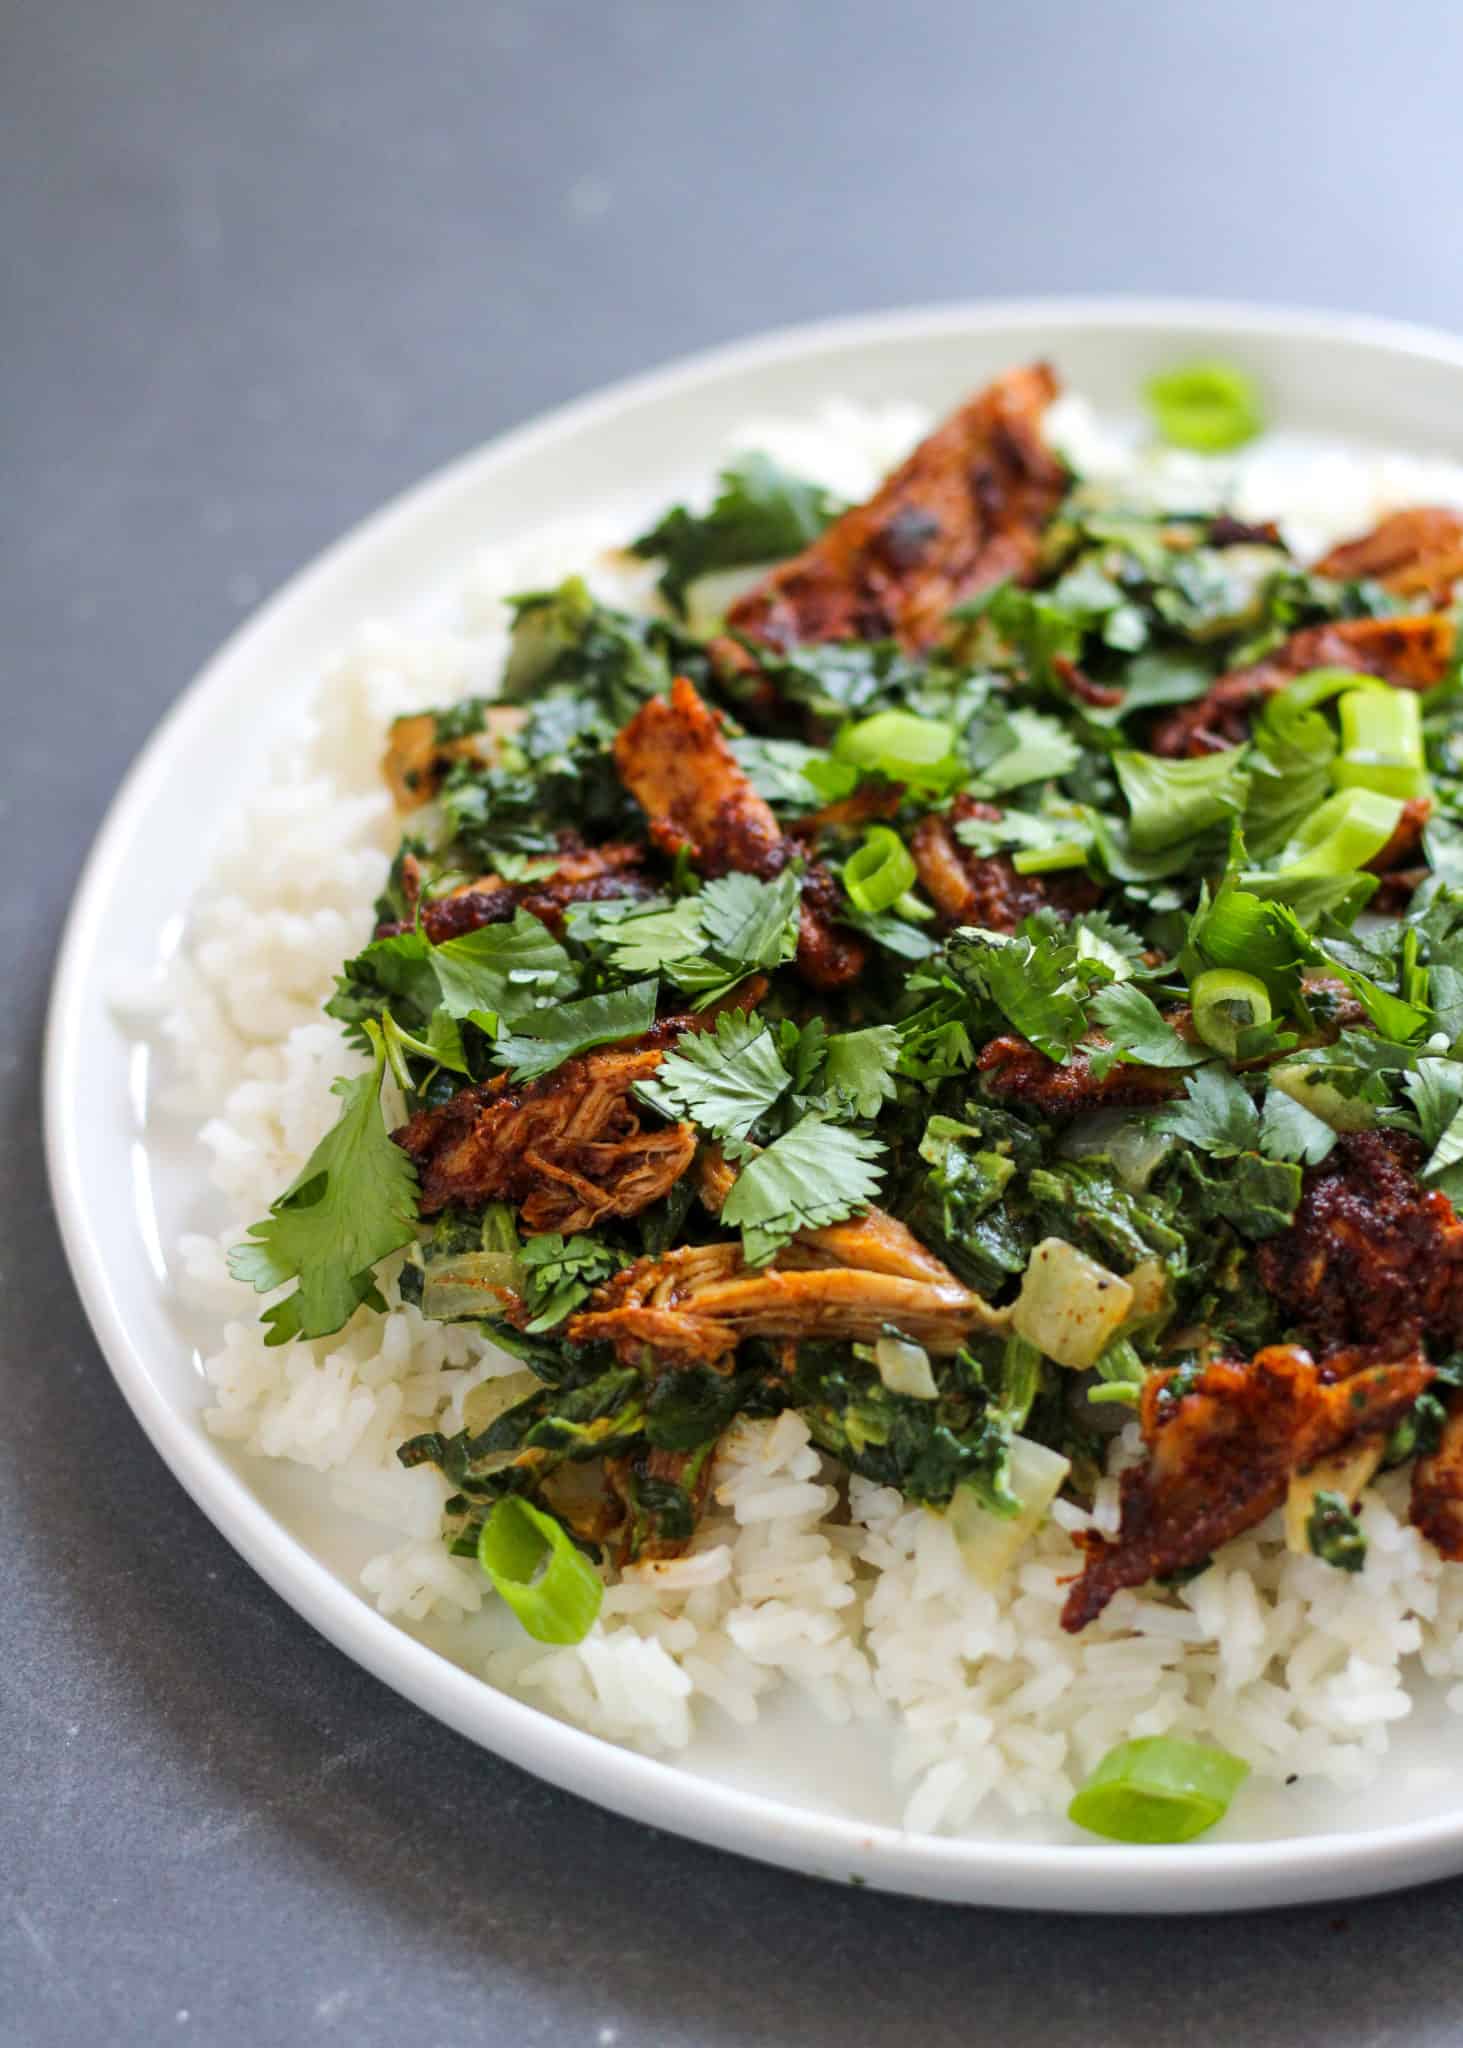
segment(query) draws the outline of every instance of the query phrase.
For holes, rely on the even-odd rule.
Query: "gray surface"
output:
[[[1463,1883],[1372,1905],[1165,1927],[962,1912],[821,1887],[656,1835],[548,1790],[428,1722],[340,1658],[265,1590],[185,1499],[129,1419],[80,1317],[46,1208],[34,1101],[42,1004],[54,930],[107,796],[159,713],[242,611],[339,530],[442,458],[562,397],[689,348],[802,316],[980,293],[1120,287],[1245,294],[1463,323],[1456,226],[1460,18],[1453,8],[1025,6],[539,4],[150,0],[10,0],[0,10],[5,449],[4,863],[0,867],[4,1433],[0,1443],[0,2040],[30,2043],[284,2042],[645,2044],[1059,2042],[1452,2043]]]

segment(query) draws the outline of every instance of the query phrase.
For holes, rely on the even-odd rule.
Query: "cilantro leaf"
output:
[[[1077,766],[1081,750],[1073,737],[1055,716],[1027,709],[1016,709],[985,735],[973,764],[977,772],[971,788],[987,796],[1063,775]]]
[[[911,960],[927,959],[939,950],[939,941],[918,925],[889,910],[867,915],[846,905],[838,912],[838,922],[849,925],[873,940],[875,944],[898,957]]]
[[[1162,1109],[1154,1119],[1156,1128],[1165,1129],[1195,1145],[1199,1150],[1215,1158],[1227,1158],[1256,1149],[1259,1133],[1259,1114],[1245,1086],[1222,1064],[1214,1062],[1185,1077],[1186,1101]]]
[[[523,1279],[523,1298],[533,1317],[524,1327],[530,1335],[556,1326],[591,1293],[592,1289],[621,1268],[621,1255],[586,1235],[574,1235],[566,1241],[559,1233],[544,1233],[527,1238],[517,1256]]]
[[[690,895],[667,907],[651,908],[618,920],[609,935],[609,956],[615,967],[624,973],[670,972],[674,963],[697,956],[703,944],[703,908],[700,896]]]
[[[521,1019],[519,1030],[499,1038],[492,1049],[496,1065],[510,1070],[513,1081],[525,1081],[543,1076],[569,1058],[597,1046],[639,1036],[649,1030],[655,1019],[657,982],[649,978],[623,988],[540,1009]]]
[[[1242,813],[1249,787],[1246,748],[1240,747],[1189,759],[1171,760],[1135,751],[1118,751],[1112,761],[1130,810],[1129,839],[1137,853],[1158,853]]]
[[[687,585],[708,572],[774,561],[797,553],[814,541],[843,509],[842,502],[824,488],[791,475],[766,455],[753,452],[740,457],[720,473],[718,493],[706,513],[693,513],[681,504],[671,508],[655,526],[630,544],[630,551],[643,558],[659,559],[665,564],[658,586],[670,605],[684,614]]]
[[[727,1141],[733,1157],[753,1127],[789,1087],[791,1078],[761,1017],[728,1011],[717,1019],[715,1033],[686,1034],[666,1056],[653,1076],[635,1086],[636,1094],[670,1120],[688,1119],[719,1140]]]
[[[875,1198],[883,1170],[877,1162],[885,1149],[878,1140],[811,1112],[743,1167],[721,1211],[724,1223],[742,1230],[744,1255],[751,1266],[763,1265],[799,1231],[823,1228],[861,1211]]]
[[[1086,1030],[1086,1015],[1070,976],[1076,952],[1071,945],[1037,944],[1023,934],[1008,938],[965,930],[951,940],[947,955],[955,975],[972,993],[988,996],[1015,1030],[1055,1061],[1063,1062]]]
[[[827,1040],[825,1057],[820,1076],[826,1113],[836,1116],[849,1113],[862,1118],[877,1118],[884,1103],[895,1098],[893,1078],[901,1055],[902,1039],[898,1025],[888,1024],[832,1035]]]
[[[1207,1048],[1197,1047],[1184,1040],[1159,1011],[1151,999],[1127,981],[1119,981],[1099,991],[1092,1003],[1093,1015],[1124,1060],[1160,1068],[1182,1068],[1201,1065],[1211,1057]]]
[[[1424,1179],[1436,1179],[1463,1159],[1463,1065],[1450,1059],[1426,1058],[1420,1061],[1416,1070],[1405,1075],[1402,1083],[1416,1110],[1419,1130],[1424,1141],[1433,1149],[1421,1171]]]
[[[327,1336],[340,1329],[363,1302],[385,1310],[372,1273],[377,1262],[413,1238],[417,1215],[416,1172],[407,1154],[390,1139],[378,1105],[386,1053],[374,1026],[370,1027],[376,1057],[370,1071],[353,1079],[340,1078],[332,1086],[345,1105],[336,1124],[321,1138],[301,1172],[271,1207],[269,1217],[251,1226],[246,1241],[230,1249],[228,1263],[233,1276],[262,1294],[297,1279],[295,1291],[262,1313],[269,1345]]]
[[[1335,1146],[1337,1133],[1318,1116],[1283,1090],[1272,1085],[1267,1089],[1261,1113],[1259,1149],[1269,1159],[1298,1161],[1310,1165],[1319,1164]]]
[[[724,959],[744,971],[759,968],[771,968],[794,956],[797,944],[801,874],[798,866],[791,866],[770,883],[736,871],[707,883],[698,900],[702,903],[706,942]]]
[[[854,764],[835,761],[827,751],[794,740],[746,736],[731,740],[731,751],[757,794],[771,804],[812,811],[831,800],[850,794],[860,778]]]
[[[510,922],[489,924],[431,948],[430,963],[440,987],[443,1006],[454,1019],[468,1018],[475,1012],[487,1012],[513,1023],[528,1017],[538,1006],[573,991],[577,981],[571,957],[540,920],[520,907]]]

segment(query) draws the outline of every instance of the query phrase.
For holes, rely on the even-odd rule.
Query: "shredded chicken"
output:
[[[567,832],[562,837],[557,863],[550,873],[529,881],[511,884],[494,874],[481,876],[420,906],[420,928],[435,945],[494,923],[509,921],[520,907],[539,918],[557,936],[563,936],[565,911],[571,904],[629,897],[647,899],[656,893],[642,873],[645,848],[626,844],[607,844],[589,849]],[[403,884],[410,904],[415,907],[420,885],[419,863],[409,855],[403,867]],[[378,923],[375,937],[388,937],[413,928],[414,919]]]
[[[1041,532],[1067,490],[1067,471],[1041,440],[1041,420],[1059,387],[1052,369],[1040,363],[1008,373],[971,399],[914,450],[867,503],[846,513],[802,554],[778,566],[732,605],[727,617],[729,630],[773,649],[845,639],[896,639],[910,652],[928,648],[941,639],[951,607],[1002,580],[1032,581],[1038,568]],[[733,640],[723,643],[735,664],[749,659]]]
[[[1368,871],[1384,876],[1394,874],[1420,852],[1425,827],[1433,809],[1432,799],[1426,795],[1406,799],[1397,825],[1387,843],[1366,865]]]
[[[1463,1563],[1463,1394],[1455,1392],[1451,1397],[1447,1417],[1437,1450],[1420,1458],[1413,1469],[1410,1518],[1447,1561]]]
[[[1162,1102],[1183,1093],[1182,1071],[1117,1062],[1100,1078],[1093,1072],[1089,1052],[1078,1046],[1064,1064],[1058,1064],[1024,1038],[1010,1033],[987,1042],[976,1060],[986,1095],[1015,1101],[1053,1117],[1070,1117],[1099,1106],[1132,1106]],[[1095,1051],[1105,1042],[1094,1038],[1090,1049]]]
[[[921,883],[949,926],[972,925],[1012,933],[1026,916],[1047,904],[1069,914],[1094,906],[1100,893],[1084,873],[1043,877],[1019,875],[1007,853],[979,856],[961,844],[952,826],[966,818],[995,822],[1002,816],[1000,807],[961,795],[946,814],[929,814],[915,828],[908,843]]]
[[[1252,1360],[1211,1363],[1189,1392],[1170,1392],[1173,1375],[1151,1374],[1142,1391],[1141,1420],[1150,1455],[1122,1476],[1120,1533],[1113,1542],[1091,1533],[1084,1540],[1086,1563],[1063,1608],[1062,1626],[1075,1633],[1096,1618],[1118,1591],[1202,1564],[1218,1546],[1253,1526],[1283,1501],[1291,1476],[1361,1437],[1389,1430],[1406,1415],[1435,1372],[1420,1352],[1391,1348],[1385,1362],[1369,1362],[1376,1354],[1339,1358],[1323,1369],[1300,1347],[1278,1346],[1263,1350]]]
[[[1455,626],[1445,613],[1424,613],[1413,616],[1353,620],[1304,628],[1255,665],[1221,676],[1204,697],[1159,721],[1150,740],[1151,751],[1167,757],[1196,756],[1238,745],[1247,737],[1253,711],[1297,676],[1327,666],[1378,676],[1396,687],[1422,692],[1433,688],[1445,678],[1455,649]]]
[[[614,756],[621,779],[649,815],[651,839],[668,855],[685,849],[698,870],[711,878],[739,870],[769,880],[800,852],[796,842],[785,838],[769,806],[756,792],[726,743],[719,720],[686,679],[677,677],[669,697],[649,700],[615,739]],[[826,991],[845,986],[858,978],[868,960],[867,942],[835,922],[840,905],[837,882],[815,862],[804,876],[797,961],[798,973],[814,988]]]
[[[1258,1277],[1312,1344],[1323,1351],[1347,1344],[1410,1339],[1423,1331],[1453,1343],[1463,1341],[1463,1226],[1446,1194],[1420,1185],[1415,1172],[1424,1155],[1417,1141],[1400,1132],[1370,1131],[1342,1137],[1325,1161],[1307,1171],[1302,1199],[1290,1228],[1258,1247]]]
[[[453,1201],[476,1207],[493,1198],[518,1203],[523,1226],[531,1232],[587,1230],[606,1217],[635,1215],[666,1192],[689,1169],[697,1149],[694,1128],[687,1123],[645,1130],[630,1089],[656,1070],[664,1055],[663,1044],[595,1052],[572,1059],[544,1078],[515,1088],[506,1076],[461,1090],[445,1104],[420,1111],[392,1135],[419,1167],[421,1214],[431,1216]]]
[[[641,1260],[608,1282],[568,1327],[573,1341],[610,1340],[629,1358],[646,1346],[668,1361],[726,1367],[742,1339],[875,1341],[888,1325],[937,1354],[954,1354],[976,1328],[1005,1329],[1010,1311],[993,1309],[969,1290],[900,1223],[876,1208],[855,1221],[801,1234],[765,1267],[748,1267],[738,1243],[683,1247],[656,1259]]]
[[[1453,509],[1417,506],[1394,513],[1365,535],[1335,547],[1314,564],[1314,574],[1341,580],[1375,580],[1401,595],[1422,595],[1439,604],[1446,601],[1455,582],[1463,575],[1463,515]]]

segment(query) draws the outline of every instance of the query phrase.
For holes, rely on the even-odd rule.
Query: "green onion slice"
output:
[[[1236,1054],[1242,1032],[1271,1021],[1272,1003],[1264,982],[1250,973],[1227,968],[1216,968],[1201,973],[1193,982],[1191,993],[1194,1027],[1203,1042],[1231,1059]]]
[[[1153,1737],[1120,1744],[1103,1757],[1068,1807],[1068,1817],[1081,1828],[1114,1840],[1135,1844],[1177,1843],[1190,1840],[1221,1820],[1250,1769],[1244,1761],[1221,1749],[1168,1737]]]
[[[1143,394],[1160,437],[1173,446],[1200,453],[1219,453],[1238,447],[1258,435],[1265,423],[1256,383],[1234,366],[1215,359],[1183,364],[1149,379]]]
[[[1043,847],[1028,848],[1016,851],[1012,857],[1013,868],[1020,874],[1036,874],[1085,866],[1089,849],[1086,842],[1070,839]]]
[[[1354,689],[1341,696],[1338,704],[1343,752],[1332,772],[1340,787],[1360,787],[1403,799],[1423,795],[1428,787],[1419,696],[1409,690],[1387,689]]]
[[[848,762],[866,772],[879,772],[894,781],[925,790],[944,791],[960,780],[966,771],[955,753],[955,730],[950,723],[891,709],[841,728],[832,749],[836,760]]]
[[[544,1643],[569,1644],[583,1640],[597,1617],[603,1597],[603,1582],[557,1520],[512,1494],[498,1501],[482,1526],[478,1548],[478,1561],[502,1599],[508,1604],[528,1635]]]
[[[917,867],[897,834],[888,826],[876,825],[869,828],[862,844],[845,863],[842,873],[844,888],[854,906],[866,915],[875,915],[896,903],[917,880]]]
[[[1403,799],[1363,787],[1344,788],[1320,805],[1275,861],[1276,875],[1290,881],[1306,877],[1334,877],[1361,869],[1385,847],[1395,831],[1404,807]]]

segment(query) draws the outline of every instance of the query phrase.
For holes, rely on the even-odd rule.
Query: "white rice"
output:
[[[254,1300],[230,1281],[222,1256],[297,1170],[336,1110],[329,1082],[358,1064],[320,1008],[339,962],[360,946],[398,829],[377,766],[390,717],[490,686],[505,647],[504,595],[587,566],[617,536],[584,520],[481,560],[451,633],[366,626],[280,742],[265,781],[230,817],[155,1019],[170,1052],[171,1102],[191,1110],[228,1227],[182,1239],[175,1265],[180,1291],[215,1333],[205,1363],[207,1428],[246,1451],[318,1472],[337,1506],[380,1527],[383,1547],[360,1576],[382,1613],[447,1626],[435,1635],[489,1679],[613,1740],[664,1753],[683,1749],[707,1715],[751,1726],[770,1693],[796,1686],[832,1721],[881,1716],[893,1722],[890,1765],[910,1830],[960,1832],[993,1800],[1016,1815],[1057,1813],[1098,1756],[1117,1739],[1172,1730],[1210,1738],[1246,1757],[1258,1773],[1357,1784],[1376,1772],[1419,1670],[1450,1683],[1449,1705],[1463,1712],[1463,1581],[1406,1524],[1406,1476],[1384,1477],[1366,1499],[1366,1569],[1350,1576],[1284,1550],[1277,1518],[1227,1547],[1208,1571],[1176,1593],[1125,1593],[1081,1636],[1064,1635],[1057,1620],[1083,1514],[1060,1503],[998,1594],[968,1576],[945,1521],[857,1478],[843,1488],[796,1416],[735,1427],[718,1456],[713,1507],[684,1560],[629,1570],[607,1591],[601,1618],[582,1645],[549,1651],[506,1629],[485,1651],[481,1626],[460,1626],[483,1605],[483,1580],[437,1538],[445,1484],[432,1469],[402,1470],[392,1452],[403,1436],[433,1425],[456,1428],[468,1388],[513,1366],[474,1330],[433,1324],[403,1304],[315,1344],[267,1348]],[[1058,406],[1053,432],[1087,474],[1128,477],[1169,503],[1225,495],[1245,514],[1276,517],[1306,555],[1408,501],[1463,503],[1463,469],[1434,462],[1270,442],[1229,463],[1142,455],[1071,397]],[[732,448],[760,447],[853,497],[866,491],[927,424],[910,405],[870,411],[833,401],[813,420],[751,423]],[[591,575],[607,593],[637,600],[647,579],[600,568]],[[1116,1479],[1107,1480],[1094,1513],[1098,1527],[1115,1526]]]

